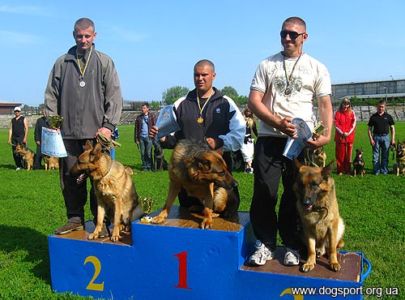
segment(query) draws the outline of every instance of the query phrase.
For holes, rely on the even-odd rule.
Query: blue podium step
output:
[[[204,230],[197,228],[202,218],[197,214],[191,214],[186,210],[174,206],[166,223],[161,225],[143,224],[138,221],[133,222],[131,235],[125,235],[120,243],[112,243],[107,238],[95,241],[87,240],[88,233],[92,230],[74,232],[67,235],[58,236],[52,235],[48,237],[51,272],[52,287],[55,292],[71,292],[79,295],[110,299],[226,299],[320,299],[319,295],[292,295],[291,288],[302,287],[312,287],[318,289],[322,287],[349,289],[361,288],[363,280],[363,258],[361,254],[353,253],[341,254],[339,258],[342,265],[342,271],[337,273],[328,270],[327,262],[324,258],[311,273],[300,273],[297,267],[284,267],[280,262],[283,249],[278,249],[276,259],[268,262],[264,267],[251,267],[243,265],[252,248],[254,241],[248,214],[239,212],[239,220],[235,223],[215,217],[212,229]],[[361,295],[347,295],[344,299],[360,299]],[[340,299],[331,295],[323,295],[325,299]]]

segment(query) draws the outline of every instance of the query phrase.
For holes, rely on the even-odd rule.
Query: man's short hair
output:
[[[77,20],[74,25],[74,31],[76,31],[76,29],[86,29],[90,27],[92,27],[94,32],[95,32],[95,27],[94,23],[91,19],[87,18],[81,18]]]
[[[304,27],[306,31],[306,23],[302,18],[294,16],[295,17],[290,17],[285,20],[282,25],[283,26],[287,23],[292,23],[297,24]]]
[[[145,102],[141,104],[141,106],[145,106],[149,108],[149,103],[147,102]]]
[[[385,99],[380,100],[378,101],[378,105],[386,105],[386,103],[387,103]]]
[[[207,59],[201,59],[203,60],[199,60],[194,66],[194,70],[195,70],[197,66],[204,65],[209,65],[214,73],[215,71],[215,66],[213,62]]]

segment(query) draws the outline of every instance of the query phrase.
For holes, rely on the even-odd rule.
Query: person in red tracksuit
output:
[[[354,113],[349,99],[345,98],[340,105],[338,110],[335,114],[335,126],[336,128],[335,135],[337,172],[339,175],[346,174],[350,174],[351,170],[351,162],[352,152],[355,134],[356,122],[356,117]]]

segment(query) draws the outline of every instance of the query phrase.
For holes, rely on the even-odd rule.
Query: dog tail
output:
[[[135,208],[133,212],[131,217],[131,221],[133,221],[142,217],[146,214],[149,214],[152,210],[153,205],[153,201],[152,199],[148,197],[143,197],[145,198],[140,198],[139,201],[138,205]]]

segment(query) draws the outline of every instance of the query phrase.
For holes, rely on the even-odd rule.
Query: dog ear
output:
[[[85,151],[89,150],[93,148],[92,142],[89,140],[87,140],[85,144],[84,149]]]
[[[211,168],[211,162],[209,160],[198,158],[196,158],[197,166],[199,170],[205,171],[209,171]]]
[[[304,166],[298,159],[294,159],[295,165],[296,166],[298,170],[303,166]]]
[[[321,173],[323,177],[323,178],[327,179],[326,178],[330,177],[332,172],[333,166],[335,161],[333,159],[330,163],[323,168],[322,169]]]
[[[101,153],[102,149],[102,147],[100,143],[96,143],[96,144],[92,151],[92,154],[97,155],[100,153]]]

